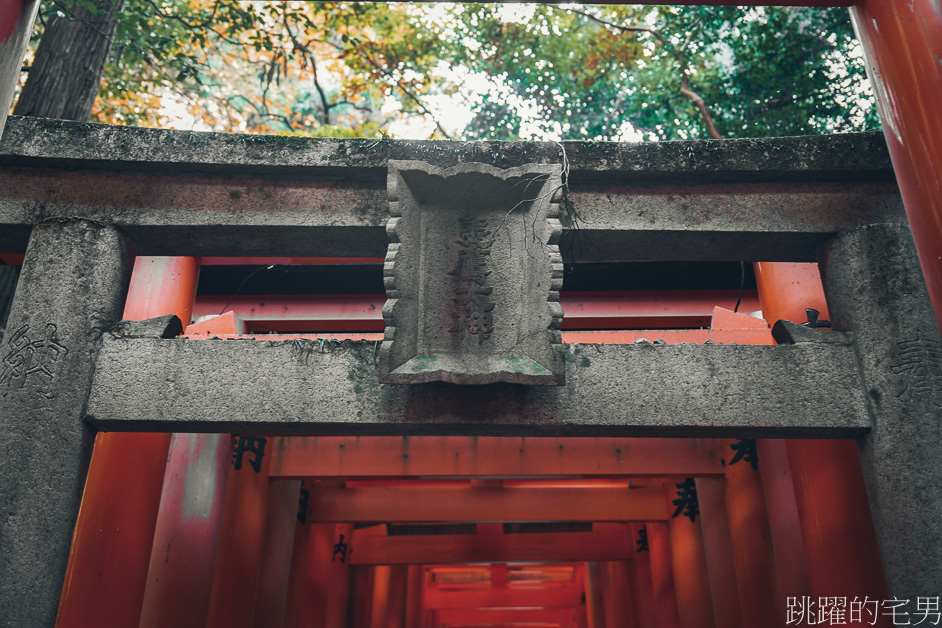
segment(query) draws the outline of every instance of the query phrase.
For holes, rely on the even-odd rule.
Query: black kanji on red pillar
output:
[[[300,492],[297,517],[299,522],[303,525],[306,525],[309,511],[309,505],[310,491],[301,487]]]
[[[342,563],[345,563],[349,546],[348,544],[344,542],[344,535],[341,534],[337,543],[333,547],[332,562],[336,560],[339,554],[341,564]]]
[[[637,547],[636,552],[649,551],[647,530],[646,526],[642,526],[638,531],[638,538],[636,542]]]
[[[756,439],[741,439],[729,445],[736,453],[729,463],[731,465],[743,460],[751,464],[753,470],[758,470],[758,456],[756,443]]]
[[[676,508],[671,517],[676,517],[682,514],[687,517],[693,522],[699,514],[699,509],[697,493],[694,478],[687,478],[681,483],[676,484],[678,498],[672,501]]]
[[[268,440],[264,437],[236,436],[233,443],[232,462],[236,470],[241,470],[244,457],[246,453],[254,454],[253,458],[248,461],[255,473],[261,473],[261,463],[265,453],[265,446]]]

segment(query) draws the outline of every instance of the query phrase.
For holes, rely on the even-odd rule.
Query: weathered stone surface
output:
[[[375,361],[377,343],[287,341],[112,339],[105,337],[88,406],[88,421],[105,430],[210,431],[283,434],[398,434],[668,436],[856,437],[869,423],[852,347],[832,345],[754,346],[714,345],[566,345],[566,386],[521,386],[501,383],[470,387],[450,384],[392,385],[378,383]],[[220,368],[219,364],[239,364],[239,369]]]
[[[385,267],[387,302],[382,311],[386,322],[385,338],[379,352],[379,380],[384,383],[414,384],[441,381],[459,384],[488,384],[497,382],[563,385],[565,370],[559,327],[563,315],[559,297],[563,276],[562,258],[556,245],[561,231],[557,205],[562,190],[561,167],[533,165],[504,170],[483,164],[471,163],[444,169],[418,161],[390,161],[389,170],[390,219],[387,228],[390,241]]]
[[[387,160],[422,160],[446,168],[465,162],[486,163],[502,169],[531,163],[562,164],[564,155],[571,167],[571,183],[577,187],[585,176],[604,171],[610,181],[622,185],[675,184],[680,174],[688,184],[770,181],[834,181],[891,182],[895,179],[884,139],[880,133],[867,133],[796,137],[622,144],[607,142],[499,142],[415,141],[315,138],[189,132],[114,126],[12,116],[0,147],[0,164],[132,169],[168,172],[242,174],[273,176],[309,175],[312,168],[346,177],[364,175],[377,168],[384,171]]]
[[[112,331],[113,337],[134,338],[157,338],[168,339],[178,337],[183,331],[182,321],[175,315],[170,314],[162,316],[139,321],[129,320],[120,320]]]
[[[564,232],[559,245],[566,259],[696,261],[716,260],[751,261],[815,261],[816,251],[836,232],[869,223],[906,223],[905,215],[895,185],[879,183],[757,183],[691,184],[682,173],[669,185],[605,183],[600,170],[591,179],[588,172],[581,178],[570,177],[569,211],[561,217]]]
[[[804,325],[785,320],[778,320],[772,327],[771,333],[777,344],[826,343],[848,345],[852,344],[852,338],[850,334],[827,330],[814,329]]]
[[[0,250],[24,251],[30,225],[46,217],[68,213],[116,224],[148,255],[344,256],[383,257],[386,249],[386,177],[388,160],[423,160],[443,168],[474,161],[505,169],[531,163],[559,166],[565,153],[571,167],[567,210],[561,218],[564,231],[560,246],[565,260],[719,260],[814,261],[816,250],[838,231],[869,223],[906,222],[883,139],[878,133],[794,138],[629,144],[589,142],[543,143],[517,142],[417,142],[252,136],[145,129],[14,117],[0,147]]]
[[[873,427],[862,443],[861,459],[869,493],[871,509],[891,594],[903,599],[934,595],[942,589],[942,468],[939,458],[942,435],[942,342],[908,228],[883,225],[865,227],[840,234],[830,244],[821,260],[822,276],[834,329],[853,332]]]
[[[30,225],[47,217],[67,213],[115,224],[136,241],[143,255],[275,255],[384,257],[387,245],[385,226],[388,216],[384,164],[359,177],[353,169],[344,180],[325,176],[321,167],[310,168],[302,175],[260,178],[258,173],[235,176],[154,173],[129,170],[134,164],[120,164],[121,170],[102,171],[0,166],[0,251],[24,251]],[[561,217],[564,233],[559,245],[566,260],[710,260],[745,259],[814,261],[817,249],[838,231],[870,223],[906,222],[898,191],[892,182],[816,182],[690,184],[685,178],[660,186],[601,181],[602,170],[570,180],[567,210]]]
[[[114,228],[82,220],[46,221],[34,228],[8,322],[8,330],[0,344],[0,418],[5,442],[0,460],[0,546],[4,555],[0,563],[0,625],[14,627],[48,627],[54,624],[75,519],[87,469],[92,435],[82,422],[82,413],[94,370],[94,360],[104,331],[118,318],[130,269],[123,239]]]

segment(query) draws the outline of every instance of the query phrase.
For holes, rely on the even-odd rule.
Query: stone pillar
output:
[[[34,227],[0,351],[0,419],[5,443],[0,461],[0,547],[4,548],[0,571],[0,624],[10,627],[53,626],[74,525],[87,470],[93,435],[81,421],[102,333],[119,318],[130,269],[127,244],[115,228],[83,219],[50,219]]]
[[[39,0],[10,0],[0,3],[0,138],[2,138],[5,123],[11,106],[14,91],[19,79],[23,62],[40,4]]]
[[[821,261],[822,276],[834,329],[854,333],[859,362],[871,411],[872,431],[861,441],[861,461],[890,594],[903,599],[937,595],[942,588],[942,481],[942,466],[939,459],[942,433],[942,344],[909,229],[888,225],[873,225],[838,234],[825,249]]]

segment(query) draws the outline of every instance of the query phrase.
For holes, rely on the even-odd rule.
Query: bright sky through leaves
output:
[[[715,137],[789,135],[874,129],[877,124],[861,58],[845,9],[551,5],[246,2],[228,0],[127,0],[93,116],[101,122],[200,130],[330,136],[477,139],[574,139],[623,141],[708,138],[707,118],[716,123]]]

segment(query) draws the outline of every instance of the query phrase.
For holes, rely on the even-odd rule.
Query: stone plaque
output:
[[[559,296],[564,268],[557,244],[561,231],[558,202],[561,195],[561,168],[557,165],[531,164],[506,170],[479,163],[464,163],[445,170],[420,161],[390,161],[388,179],[390,214],[387,230],[390,242],[385,265],[387,300],[383,313],[387,328],[379,356],[380,380],[385,383],[417,383],[441,381],[463,384],[509,383],[564,385],[565,367],[559,329],[562,318]]]

